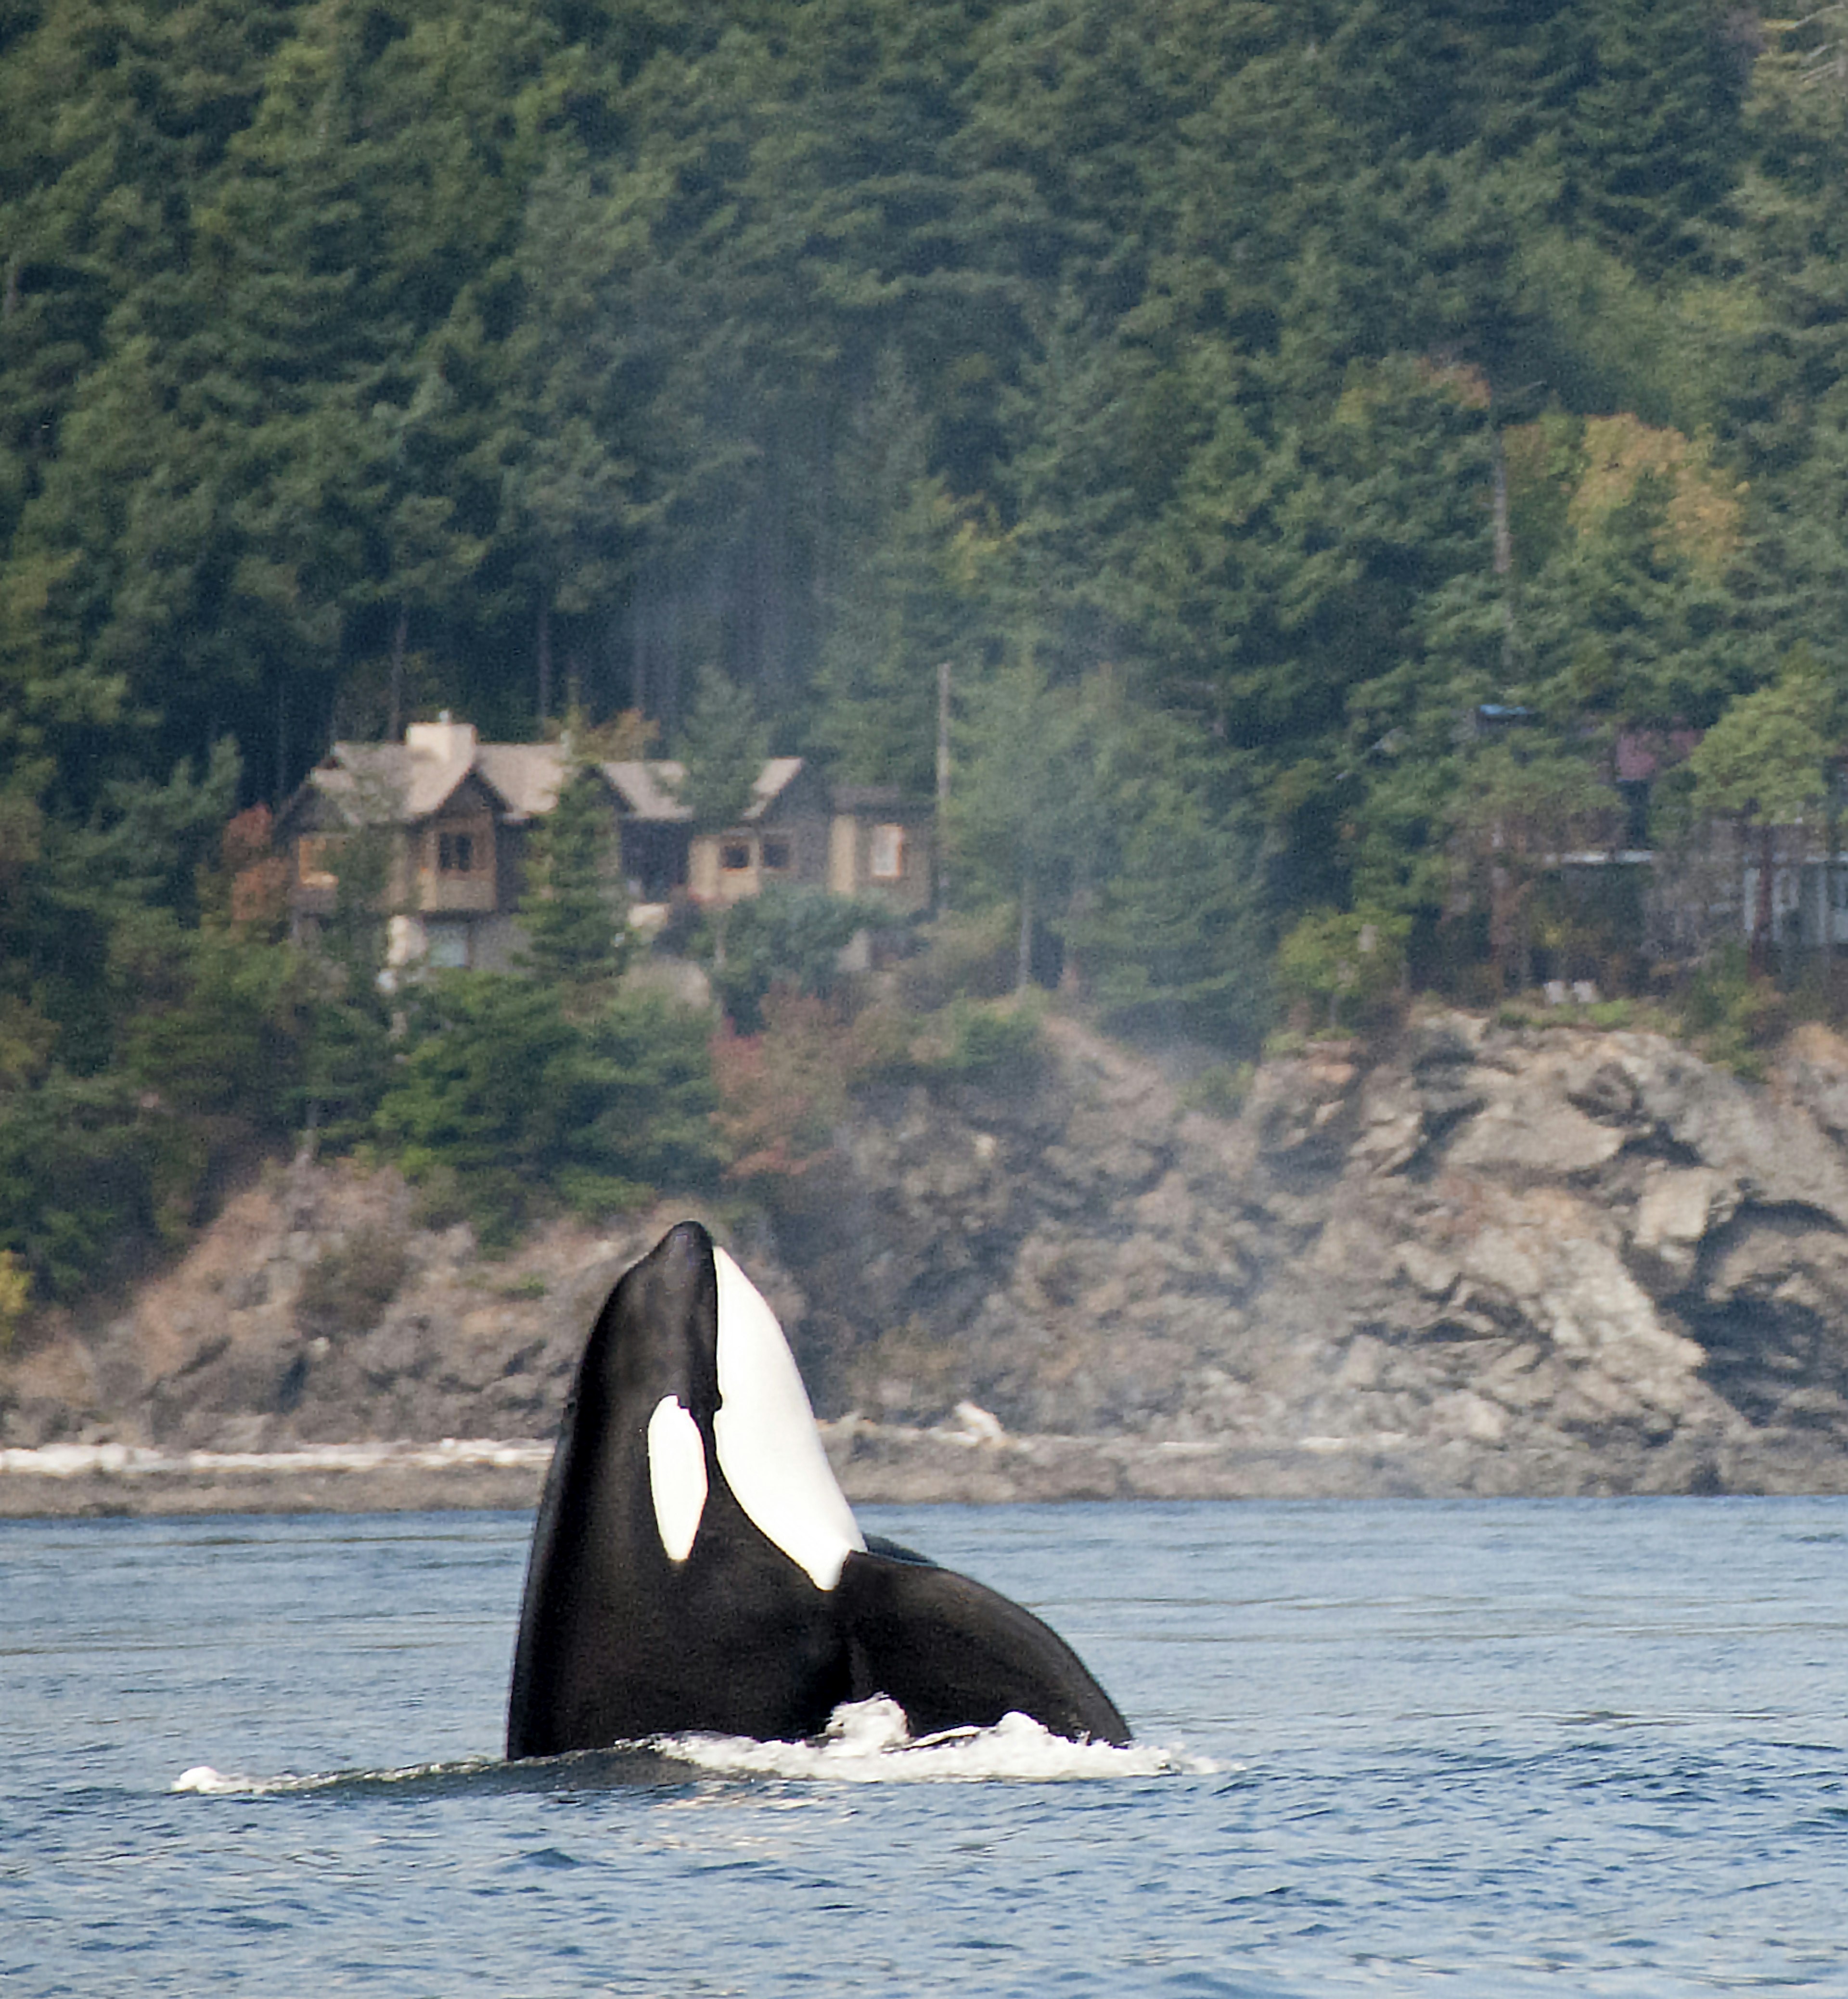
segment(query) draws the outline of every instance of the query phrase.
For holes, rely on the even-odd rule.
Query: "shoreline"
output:
[[[1577,1456],[1411,1446],[1398,1438],[1347,1439],[1318,1436],[1268,1445],[1236,1439],[1177,1440],[1135,1436],[1014,1436],[993,1428],[908,1428],[848,1417],[818,1426],[844,1492],[855,1504],[985,1504],[1084,1501],[1597,1497],[1833,1493],[1848,1491],[1848,1478],[1793,1439],[1784,1450],[1761,1433],[1755,1450],[1695,1457],[1667,1446],[1645,1454],[1627,1478],[1593,1478]],[[108,1443],[0,1449],[0,1519],[536,1509],[553,1446],[535,1439],[448,1439],[313,1446],[282,1452],[171,1450]]]

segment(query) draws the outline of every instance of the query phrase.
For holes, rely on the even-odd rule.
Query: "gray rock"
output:
[[[1396,1052],[1323,1046],[1262,1069],[1237,1120],[1182,1110],[1157,1066],[1057,1018],[1037,1074],[997,1094],[970,1082],[869,1090],[822,1161],[770,1210],[737,1216],[738,1249],[788,1325],[822,1412],[865,1425],[840,1430],[855,1491],[898,1497],[1128,1492],[1563,1492],[1848,1488],[1848,1047],[1812,1034],[1767,1086],[1747,1086],[1659,1038],[1567,1026],[1517,1034],[1441,1013],[1409,1027]],[[300,1161],[235,1200],[184,1264],[142,1289],[130,1311],[22,1344],[0,1364],[0,1436],[10,1444],[92,1434],[192,1443],[550,1433],[592,1316],[619,1271],[682,1211],[677,1204],[595,1231],[558,1223],[504,1264],[483,1263],[466,1230],[419,1231],[395,1177]],[[299,1323],[303,1278],[366,1227],[403,1232],[403,1277],[364,1323]],[[956,1420],[959,1404],[984,1412],[1000,1433]]]

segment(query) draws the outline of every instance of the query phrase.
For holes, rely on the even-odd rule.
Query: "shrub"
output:
[[[948,1057],[939,1066],[943,1071],[958,1076],[993,1077],[1004,1072],[1018,1072],[1029,1068],[1040,1055],[1044,1006],[1030,995],[1021,1001],[983,1003],[970,1001],[955,1002],[948,1010],[951,1031]]]
[[[1235,1063],[1216,1063],[1205,1069],[1183,1088],[1179,1095],[1184,1107],[1224,1119],[1236,1117],[1250,1093],[1255,1072],[1253,1063],[1245,1061]]]
[[[990,1002],[961,998],[922,1017],[872,1008],[855,1023],[853,1046],[858,1074],[948,1080],[982,1078],[995,1083],[1027,1074],[1040,1056],[1045,1003],[1031,993]]]
[[[1315,1009],[1326,1008],[1326,1024],[1331,1029],[1353,1023],[1393,991],[1400,980],[1409,924],[1406,918],[1364,909],[1344,913],[1324,909],[1305,914],[1285,937],[1278,951],[1277,982],[1285,995]]]
[[[726,1177],[744,1182],[768,1183],[799,1177],[827,1153],[847,1104],[852,1063],[844,1048],[851,1040],[834,1010],[820,999],[779,990],[767,996],[762,1032],[741,1036],[728,1022],[713,1040],[713,1060],[721,1104],[716,1121],[730,1156]]]
[[[30,1277],[16,1252],[10,1250],[0,1251],[0,1356],[8,1351],[29,1305],[31,1292]]]
[[[834,896],[819,889],[778,884],[709,920],[697,945],[697,954],[709,963],[714,989],[735,1029],[748,1036],[764,1029],[765,1000],[774,987],[823,1000],[833,997],[841,983],[840,954],[859,930],[896,928],[899,921],[886,904]],[[717,948],[721,923],[724,949]]]
[[[1682,1000],[1683,1027],[1708,1058],[1727,1066],[1748,1079],[1761,1080],[1765,1072],[1765,1053],[1789,1027],[1789,1006],[1770,979],[1752,972],[1745,948],[1735,944],[1727,946],[1692,976]]]
[[[403,1235],[394,1228],[368,1225],[353,1230],[342,1242],[326,1249],[306,1271],[296,1306],[296,1322],[305,1332],[334,1338],[361,1334],[376,1324],[398,1291],[408,1268],[408,1254]]]
[[[900,975],[901,993],[907,1005],[928,1013],[957,998],[998,998],[1011,993],[1016,982],[1018,944],[1016,920],[1010,906],[998,904],[978,914],[944,915],[922,931],[926,949],[903,967]]]

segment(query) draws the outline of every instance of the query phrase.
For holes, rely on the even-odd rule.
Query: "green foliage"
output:
[[[1517,989],[1530,983],[1534,899],[1538,881],[1557,870],[1558,854],[1608,845],[1606,830],[1616,806],[1616,797],[1576,745],[1562,746],[1546,735],[1522,731],[1507,740],[1489,742],[1464,760],[1448,815],[1455,830],[1459,876],[1489,912],[1490,943],[1503,984]]]
[[[43,1297],[66,1300],[112,1277],[154,1245],[179,1241],[216,1169],[248,1146],[272,1142],[286,1128],[299,1058],[300,968],[288,949],[225,927],[216,912],[229,899],[217,848],[238,781],[235,754],[225,743],[199,776],[183,764],[164,780],[109,781],[81,821],[44,812],[23,788],[13,790],[0,868],[0,1249],[16,1253]]]
[[[1031,1069],[1042,1051],[1042,1013],[1031,1001],[983,1003],[966,1000],[953,1002],[947,1012],[947,1038],[940,1044],[928,1027],[913,1046],[912,1065],[922,1071],[954,1078],[990,1079],[1021,1074]]]
[[[144,1107],[125,1076],[78,1077],[54,1066],[29,1086],[0,1092],[0,1249],[12,1253],[31,1277],[35,1291],[49,1300],[68,1301],[120,1273],[136,1252],[161,1239],[166,1192],[176,1182],[189,1197],[199,1166],[182,1126]]]
[[[935,1011],[956,998],[996,999],[1011,991],[1014,981],[1017,941],[1012,913],[1006,905],[998,903],[975,912],[947,912],[921,928],[917,934],[924,947],[918,956],[903,961],[896,972],[900,993],[906,1005],[920,1012]]]
[[[0,1252],[0,1358],[7,1353],[29,1306],[31,1297],[31,1280],[16,1252],[10,1249]]]
[[[868,1014],[858,1023],[863,1073],[903,1079],[952,1082],[979,1079],[990,1086],[1011,1086],[1031,1079],[1042,1055],[1045,1009],[1039,995],[1031,993],[986,1000],[961,996],[929,1013],[885,1020]]]
[[[159,960],[137,967],[141,1003],[124,1034],[121,1060],[129,1077],[144,1092],[193,1118],[228,1121],[266,1141],[290,1131],[303,1073],[303,1048],[309,969],[291,947],[253,941],[227,930],[175,930],[140,941]]]
[[[1119,785],[1115,792],[1114,863],[1104,871],[1089,913],[1073,916],[1066,935],[1087,977],[1088,988],[1108,1022],[1144,1034],[1184,1031],[1255,1045],[1267,1010],[1267,957],[1253,885],[1257,870],[1257,841],[1239,820],[1215,816],[1200,791],[1171,776],[1150,773]]]
[[[765,997],[776,987],[822,1000],[831,999],[841,982],[839,956],[859,930],[891,929],[896,922],[890,906],[884,902],[833,896],[821,890],[774,883],[724,913],[723,963],[719,961],[716,929],[709,919],[702,939],[695,939],[695,951],[710,961],[714,988],[729,1020],[737,1031],[748,1035],[761,1031]]]
[[[1725,1065],[1748,1080],[1762,1080],[1767,1071],[1767,1054],[1791,1024],[1788,1002],[1770,980],[1753,969],[1745,951],[1735,942],[1725,948],[1692,976],[1681,998],[1683,1027],[1709,1059]]]
[[[580,766],[562,783],[556,805],[536,826],[529,850],[530,875],[521,911],[529,939],[527,954],[535,975],[563,989],[573,1010],[607,1002],[628,955],[626,910],[607,787],[588,767]]]
[[[701,674],[697,702],[683,731],[678,753],[684,769],[678,791],[697,831],[719,831],[744,819],[768,752],[768,739],[749,691],[728,681],[716,668],[707,667]]]
[[[306,1035],[297,1100],[301,1124],[316,1142],[335,1152],[348,1149],[366,1138],[392,1072],[391,1024],[386,991],[388,927],[385,893],[390,859],[388,840],[381,828],[367,826],[350,832],[341,851],[335,909],[322,929],[304,984],[307,986]]]
[[[1282,941],[1277,957],[1277,982],[1285,996],[1326,1012],[1326,1024],[1331,1029],[1354,1024],[1395,989],[1401,975],[1407,925],[1405,920],[1378,912],[1312,911],[1299,920]]]
[[[409,996],[405,1048],[376,1115],[376,1131],[411,1180],[449,1189],[473,1222],[485,1247],[506,1248],[549,1198],[591,1213],[643,1203],[660,1184],[693,1187],[709,1179],[716,1163],[709,1117],[713,1100],[703,1022],[652,996],[622,996],[581,1022],[568,1016],[558,992],[528,980],[498,974],[451,972],[434,975]]]
[[[511,1282],[496,1288],[496,1295],[511,1300],[537,1301],[547,1296],[550,1287],[547,1278],[539,1272],[527,1272]]]
[[[1019,926],[1017,984],[1028,982],[1032,932],[1036,920],[1059,920],[1080,884],[1087,879],[1102,829],[1103,809],[1084,703],[1053,681],[1030,651],[998,670],[968,696],[959,733],[958,764],[947,828],[959,895],[1014,900]]]
[[[1825,763],[1833,739],[1825,733],[1831,698],[1818,663],[1805,646],[1792,655],[1777,681],[1735,701],[1687,760],[1694,785],[1693,809],[1697,814],[1730,814],[1750,826],[1795,823],[1819,805],[1827,791]]]
[[[966,672],[979,651],[986,611],[979,563],[971,566],[966,524],[943,477],[931,470],[929,429],[900,355],[890,348],[881,355],[871,388],[857,408],[837,465],[832,498],[838,517],[839,570],[827,586],[826,627],[816,675],[817,737],[834,754],[839,773],[856,783],[893,785],[914,795],[928,795],[934,784],[939,663],[949,661]]]
[[[758,1031],[743,1035],[726,1021],[713,1042],[713,1061],[720,1103],[716,1121],[729,1155],[725,1174],[774,1199],[784,1197],[829,1153],[856,1087],[879,1079],[947,1083],[978,1082],[988,1090],[1004,1090],[1031,1082],[1042,1051],[1042,1009],[1033,998],[983,1003],[962,999],[922,1017],[873,1009],[849,1020],[825,1000],[779,986],[767,994]]]
[[[1759,826],[1809,805],[1839,720],[1778,665],[1806,643],[1825,684],[1839,677],[1848,541],[1848,157],[1835,7],[1777,20],[1710,0],[1592,0],[1576,8],[917,1],[524,9],[498,0],[407,0],[390,12],[201,0],[179,9],[28,7],[9,17],[0,73],[0,1085],[24,1101],[58,1075],[116,1093],[85,1115],[197,1159],[214,1120],[269,1131],[286,1092],[325,1143],[359,1142],[390,1061],[379,909],[355,890],[329,929],[322,980],[189,940],[217,918],[197,883],[217,826],[260,789],[279,807],[333,726],[383,726],[414,691],[503,737],[533,733],[569,684],[595,714],[632,708],[683,742],[698,823],[734,823],[770,737],[856,781],[931,782],[938,665],[952,663],[959,712],[948,878],[959,917],[1011,914],[1017,981],[1056,954],[1114,1024],[1236,1037],[1262,1027],[1273,943],[1317,910],[1367,909],[1411,924],[1417,970],[1467,985],[1486,927],[1501,983],[1522,980],[1551,887],[1549,837],[1579,817],[1624,731],[1711,730],[1681,803]],[[605,918],[562,861],[535,949],[587,1019],[603,1006]],[[1485,755],[1468,722],[1485,702],[1528,712],[1529,750]],[[169,1110],[127,1113],[130,1064]]]
[[[1226,1120],[1236,1117],[1249,1094],[1255,1072],[1253,1063],[1247,1061],[1233,1064],[1219,1063],[1211,1065],[1188,1084],[1180,1094],[1185,1107]]]
[[[768,996],[759,1031],[747,1036],[724,1024],[712,1046],[719,1105],[716,1121],[728,1154],[726,1176],[774,1197],[826,1156],[847,1107],[857,1065],[846,1052],[851,1040],[837,1011],[819,998],[782,988]]]

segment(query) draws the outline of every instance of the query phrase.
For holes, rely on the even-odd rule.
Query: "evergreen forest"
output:
[[[263,822],[335,738],[380,738],[446,707],[495,740],[538,740],[573,715],[675,751],[730,702],[740,734],[855,783],[932,788],[941,665],[954,691],[948,900],[959,916],[1010,911],[1026,968],[1074,982],[1112,1023],[1170,1026],[1246,1052],[1291,996],[1333,1019],[1389,986],[1494,1000],[1544,971],[1641,987],[1656,965],[1712,960],[1713,927],[1651,937],[1635,898],[1562,898],[1545,878],[1563,847],[1646,846],[1692,879],[1714,824],[1746,834],[1829,814],[1848,626],[1848,5],[1773,21],[1732,0],[0,0],[0,1295],[70,1296],[125,1239],[171,1239],[238,1144],[300,1133],[394,1148],[435,1181],[477,1152],[516,1210],[522,1159],[596,1197],[721,1166],[713,1076],[740,1062],[581,966],[525,994],[442,981],[394,1022],[371,992],[376,923],[355,902],[314,965],[293,954],[261,888]],[[494,1107],[494,1046],[525,1049],[547,1084]],[[1617,786],[1626,741],[1660,767],[1646,810]]]

